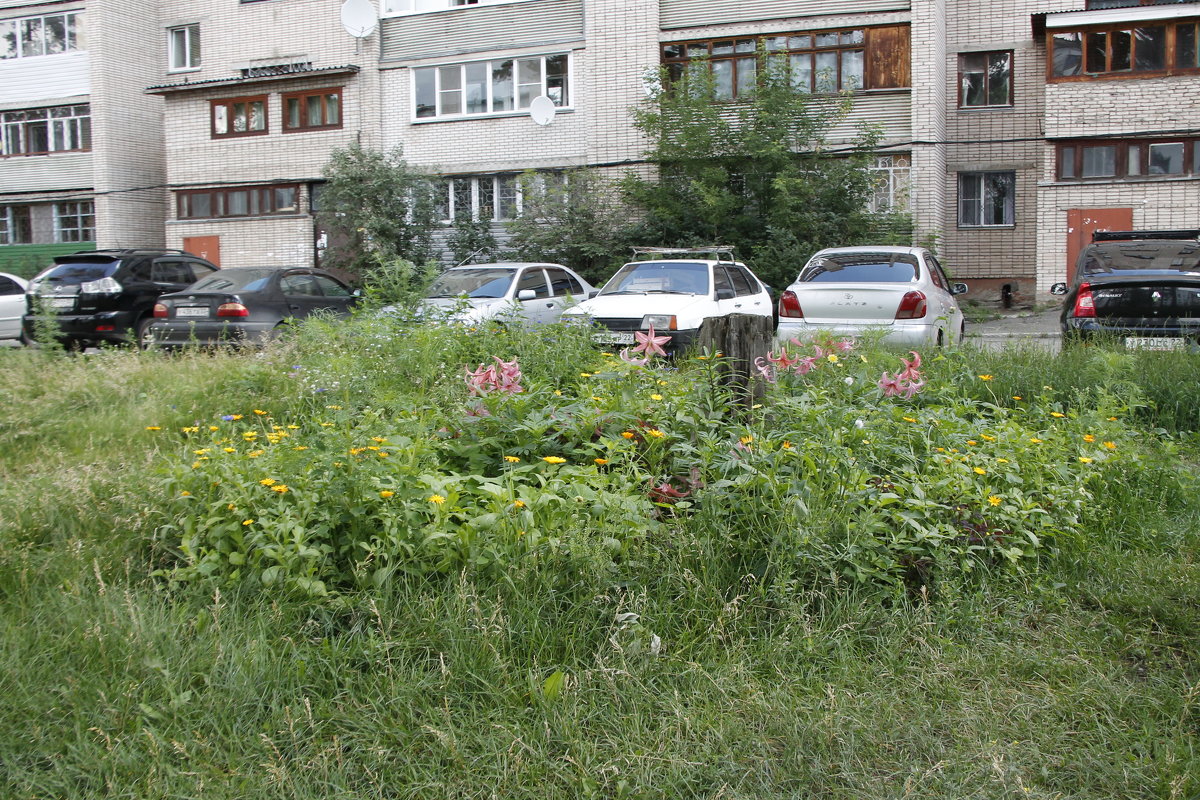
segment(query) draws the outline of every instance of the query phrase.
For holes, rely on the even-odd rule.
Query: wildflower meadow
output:
[[[0,769],[13,797],[976,797],[1195,797],[1199,792],[1200,600],[1196,441],[1200,365],[1194,354],[1075,350],[886,349],[869,338],[783,342],[753,365],[754,395],[733,391],[722,352],[666,353],[670,333],[650,330],[621,352],[599,351],[578,327],[435,327],[397,315],[364,314],[347,322],[314,320],[265,351],[163,354],[113,350],[82,356],[31,349],[0,352],[7,411],[0,427],[1,724]]]

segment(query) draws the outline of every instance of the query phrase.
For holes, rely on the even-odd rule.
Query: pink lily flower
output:
[[[921,359],[919,355],[916,351],[909,351],[913,357],[913,360],[901,359],[905,369],[900,374],[900,379],[910,381],[920,379],[919,370],[921,366]]]
[[[776,377],[775,370],[767,364],[766,360],[760,356],[754,360],[755,367],[766,381],[773,384],[776,383]]]
[[[853,351],[855,344],[853,340],[849,339],[842,339],[835,343],[835,347],[842,353],[848,353]]]
[[[650,360],[648,357],[639,359],[629,354],[629,349],[625,348],[620,351],[619,356],[620,359],[635,366],[645,366]]]
[[[633,349],[633,352],[642,352],[648,357],[655,355],[666,356],[666,352],[662,346],[670,342],[672,337],[668,336],[657,336],[653,325],[649,325],[648,332],[644,333],[637,331],[634,335],[638,343]]]
[[[908,381],[901,387],[903,395],[906,399],[910,399],[922,390],[927,383],[923,381]]]
[[[905,388],[902,384],[902,379],[900,375],[892,376],[887,372],[883,372],[877,383],[878,388],[884,393],[884,397],[900,396],[905,390]]]
[[[804,375],[816,368],[816,366],[821,356],[808,356],[797,359],[792,368],[797,375]]]

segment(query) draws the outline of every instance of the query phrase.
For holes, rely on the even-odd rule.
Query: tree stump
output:
[[[734,314],[724,317],[716,317],[705,320],[700,328],[696,344],[699,350],[707,349],[710,354],[721,353],[719,370],[725,382],[733,391],[738,400],[748,406],[761,399],[764,383],[754,364],[756,359],[766,356],[774,340],[774,325],[773,318],[746,314]]]

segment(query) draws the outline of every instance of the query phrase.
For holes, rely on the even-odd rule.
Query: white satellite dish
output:
[[[545,95],[539,95],[532,100],[529,107],[530,116],[537,125],[544,126],[548,126],[553,122],[557,108],[551,99]]]
[[[375,7],[371,0],[345,0],[340,9],[340,15],[342,24],[347,33],[356,38],[362,39],[374,32],[377,21],[377,17]]]

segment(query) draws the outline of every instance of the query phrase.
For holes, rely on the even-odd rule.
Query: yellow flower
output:
[[[903,421],[909,422],[910,423],[914,423],[918,422],[918,420],[914,418],[906,416],[902,417]]]
[[[326,409],[333,410],[340,410],[343,408],[339,405],[328,405],[327,404]]]
[[[995,442],[997,437],[985,434],[981,434],[981,438],[989,442]]]
[[[383,437],[372,437],[372,441],[373,441],[379,444],[387,443],[387,439]]]
[[[260,416],[265,416],[268,412],[265,411],[260,409],[255,409],[254,408],[253,413]]]
[[[246,455],[250,458],[256,458],[264,454],[266,452],[260,449],[260,450],[249,451]]]
[[[1005,464],[1010,463],[1008,459],[1001,458],[997,458],[996,461],[998,463]]]
[[[630,439],[634,438],[635,434],[631,431],[626,431],[621,434],[624,439]]]
[[[191,496],[191,492],[185,490],[180,492],[181,496]]]
[[[267,477],[259,481],[260,484],[264,486],[271,486],[277,483],[275,479]]]
[[[390,453],[386,451],[382,451],[378,452],[378,457],[381,458],[386,458],[390,457]]]
[[[281,494],[287,493],[289,491],[289,487],[283,484],[275,484],[270,487],[272,491]]]
[[[239,414],[233,414],[235,415],[231,415],[231,420],[236,421],[243,419],[243,415]]]
[[[592,374],[587,372],[581,372],[580,375],[581,378],[587,378],[592,376]]]
[[[251,525],[256,521],[253,519],[247,519],[242,522],[242,526],[247,526]]]
[[[651,428],[646,431],[647,435],[654,438],[662,438],[666,435],[660,430]]]
[[[708,358],[707,356],[701,355],[696,357],[698,361],[699,360],[707,360]]]
[[[1115,442],[1109,441],[1105,441],[1103,444],[1104,447],[1110,450],[1116,450],[1117,446]]]
[[[747,445],[751,444],[754,440],[752,436],[742,436],[739,440],[742,445]]]
[[[1087,434],[1083,436],[1084,441],[1088,443],[1094,443],[1096,438],[1095,435]]]
[[[1015,395],[1011,397],[1013,398],[1011,399],[1019,401],[1023,399],[1022,396]]]
[[[1030,443],[1039,444],[1043,442],[1040,438],[1032,437],[1028,439]]]
[[[1115,416],[1111,416],[1108,418],[1108,421],[1117,421],[1118,418]]]
[[[986,470],[980,467],[974,467],[973,470],[974,473],[980,475],[986,475]]]
[[[940,453],[946,453],[945,448],[941,447],[936,447],[935,450]]]
[[[219,430],[219,426],[211,425],[207,427],[209,431],[217,431]]]
[[[257,432],[253,431],[247,431],[242,433],[244,440],[253,440],[257,438]]]
[[[192,465],[192,469],[197,469],[202,466],[202,462],[200,461],[194,461]]]
[[[192,451],[196,455],[204,455],[211,451],[209,448],[202,448]]]
[[[288,424],[290,425],[286,426],[289,430],[296,430],[300,429],[300,426],[295,424]]]
[[[608,464],[610,460],[603,458],[595,458],[594,463],[601,466]]]
[[[520,509],[526,507],[526,505],[523,501],[518,499],[519,500],[514,500],[512,504],[514,508]]]
[[[970,446],[974,446],[978,443],[974,440],[967,440],[966,444]]]
[[[827,356],[827,360],[831,363],[838,363],[839,360],[836,354],[831,353]]]
[[[547,463],[555,465],[565,463],[566,459],[561,457],[555,456],[548,456],[541,459]]]
[[[510,456],[504,456],[504,460],[509,463],[519,463],[521,459],[519,457],[508,455]]]
[[[226,447],[222,450],[227,453],[232,453],[236,452],[236,448],[232,447]]]
[[[303,451],[309,449],[309,448],[310,447],[301,445],[293,448],[294,450],[299,451]]]
[[[189,426],[181,428],[181,432],[186,433],[194,433],[199,432],[199,426]]]
[[[993,506],[998,506],[1003,500],[998,496],[993,495],[988,497],[988,503]]]
[[[390,498],[394,496],[395,492],[391,490],[383,490],[379,492],[379,496],[384,499]]]
[[[596,402],[602,402],[604,398],[603,398],[599,396],[591,396],[591,399]]]
[[[554,395],[557,396],[561,397],[562,395],[562,391],[560,390],[554,390]]]
[[[993,380],[994,375],[988,374],[982,374],[977,376],[981,380],[985,381],[989,381]]]
[[[1051,412],[1051,416],[1055,418],[1064,418],[1065,414],[1055,411],[1056,412]]]
[[[162,430],[161,426],[146,426],[145,430],[150,431],[158,431]]]
[[[325,427],[332,427],[334,423],[328,422],[322,422],[321,421],[320,426]]]
[[[663,400],[663,396],[659,394],[653,394],[649,396],[651,397],[650,398],[655,401],[659,401]]]
[[[445,501],[445,497],[438,494],[434,494],[429,497],[428,501],[436,505],[442,505]]]
[[[1082,463],[1092,463],[1093,459],[1089,457],[1085,457],[1081,456],[1078,460]]]
[[[227,510],[232,511],[236,510],[236,506],[232,503],[228,503],[227,506]]]
[[[792,445],[790,441],[785,440],[781,444],[781,449],[789,450],[792,449]]]
[[[754,404],[751,406],[752,410],[760,409],[764,406],[761,404]]]

